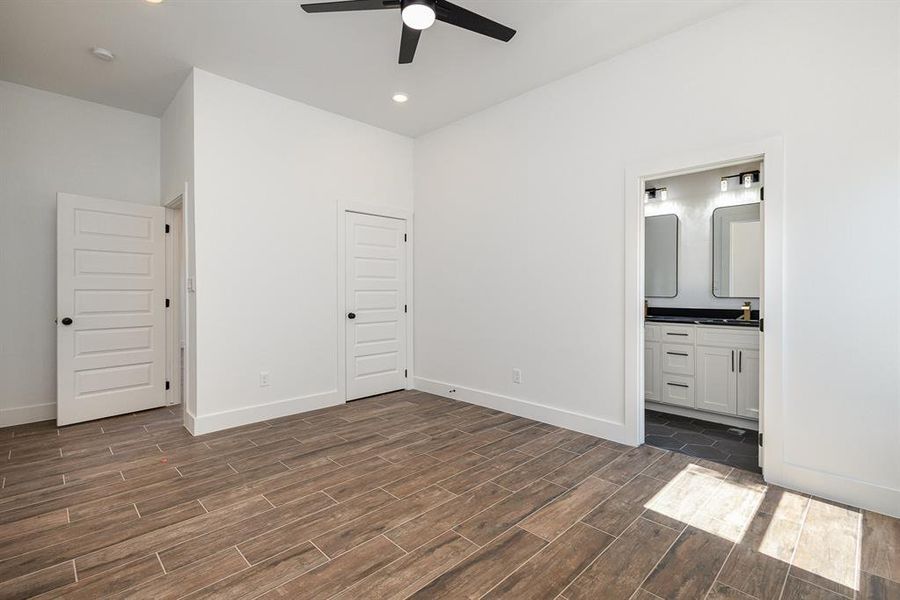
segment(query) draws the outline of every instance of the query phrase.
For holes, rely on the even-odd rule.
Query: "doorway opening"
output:
[[[645,181],[644,200],[644,288],[645,292],[644,363],[645,443],[735,467],[760,471],[757,433],[759,429],[759,307],[763,260],[761,202],[764,195],[763,162],[752,161]]]

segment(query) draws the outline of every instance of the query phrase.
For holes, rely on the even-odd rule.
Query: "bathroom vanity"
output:
[[[645,356],[644,365],[645,401],[647,408],[755,430],[759,419],[759,330],[750,323],[746,325],[716,325],[701,323],[676,323],[661,321],[646,321],[645,326]]]

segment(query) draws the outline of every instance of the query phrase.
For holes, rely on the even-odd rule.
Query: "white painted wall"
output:
[[[22,86],[0,81],[0,312],[3,316],[0,337],[0,426],[56,418],[56,193],[65,192],[147,204],[159,203],[159,119]]]
[[[720,207],[759,202],[759,183],[755,184],[749,189],[737,186],[734,180],[730,180],[730,189],[723,193],[720,187],[721,177],[761,168],[758,162],[750,164],[711,170],[652,181],[648,183],[648,187],[665,187],[667,191],[667,200],[651,199],[644,206],[646,216],[676,214],[679,220],[678,293],[675,298],[648,298],[650,307],[707,308],[739,310],[746,298],[716,298],[712,293],[712,215],[714,210]],[[754,310],[759,308],[758,299],[749,299]],[[760,253],[759,262],[763,259]]]
[[[875,2],[821,3],[748,4],[429,134],[416,141],[416,387],[475,401],[623,439],[624,171],[632,162],[783,135],[785,147],[784,343],[785,461],[811,475],[807,486],[854,503],[887,511],[900,505],[900,340],[897,336],[900,300],[898,182],[899,4]],[[523,384],[512,384],[511,368],[523,368]]]
[[[202,432],[339,403],[337,357],[337,202],[381,205],[412,210],[412,140],[199,70],[194,71],[194,136],[197,345],[197,408],[194,431]],[[270,372],[271,386],[259,387],[259,371]]]

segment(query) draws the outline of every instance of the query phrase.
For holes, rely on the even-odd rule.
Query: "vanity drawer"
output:
[[[661,340],[661,329],[659,325],[645,325],[645,342],[657,342]]]
[[[676,375],[664,374],[663,378],[660,402],[680,406],[694,408],[695,404],[694,398],[695,392],[694,378]]]
[[[665,325],[661,326],[662,340],[663,342],[683,344],[693,344],[695,339],[695,328],[692,326]]]
[[[719,327],[697,326],[697,344],[700,345],[734,348],[755,349],[759,349],[759,331],[755,328],[750,328],[746,329],[733,327]]]
[[[663,343],[662,348],[661,363],[663,373],[693,376],[695,367],[694,346],[671,344]]]

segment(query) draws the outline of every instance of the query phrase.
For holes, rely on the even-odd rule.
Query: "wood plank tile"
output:
[[[271,600],[277,598],[289,598],[296,600],[327,598],[339,593],[402,556],[404,552],[381,535],[367,542],[271,591],[263,596],[263,600]]]
[[[781,597],[782,600],[846,600],[848,597],[836,593],[814,585],[811,583],[789,576],[785,585],[783,593]]]
[[[679,535],[676,531],[639,517],[607,550],[576,579],[564,594],[570,600],[588,600],[600,597],[610,600],[627,600],[632,596]]]
[[[578,439],[583,434],[565,429],[559,429],[550,433],[531,442],[524,444],[517,449],[522,452],[531,456],[538,456],[565,443]]]
[[[554,598],[588,566],[615,538],[582,523],[577,523],[548,545],[489,592],[484,598],[489,599],[507,598],[541,600],[545,598]]]
[[[442,487],[456,494],[461,494],[506,472],[531,458],[527,455],[514,450],[481,463],[452,477],[439,482]]]
[[[149,580],[144,583],[110,596],[110,600],[174,600],[213,584],[231,575],[247,568],[247,564],[236,548],[230,547],[218,553],[205,557],[182,568]]]
[[[597,478],[589,477],[575,487],[561,495],[520,523],[520,527],[546,540],[551,541],[570,527],[612,494],[619,489],[617,485]]]
[[[366,492],[397,480],[407,475],[428,470],[441,463],[436,459],[426,455],[421,455],[402,463],[392,464],[353,479],[325,488],[324,492],[340,503]]]
[[[857,586],[858,545],[861,527],[862,516],[857,510],[813,497],[810,501],[790,571],[790,575],[845,596],[852,597]],[[828,552],[823,552],[822,548],[827,548]]]
[[[740,591],[721,583],[716,582],[706,597],[706,600],[757,600],[757,599]]]
[[[780,595],[800,532],[801,523],[764,513],[757,513],[746,533],[732,551],[724,565],[718,579],[724,584],[757,598],[776,598]]]
[[[518,491],[545,475],[578,457],[575,453],[560,449],[553,449],[533,459],[521,464],[504,474],[493,479],[494,483],[512,491]]]
[[[900,582],[900,519],[891,517],[870,511],[863,511],[862,516],[861,560],[860,568],[864,571],[895,582]]]
[[[399,600],[407,597],[441,574],[454,566],[479,547],[448,530],[443,534],[420,546],[414,551],[379,570],[337,596],[332,600],[356,600],[360,598],[377,598],[383,600]]]
[[[351,522],[357,518],[386,506],[396,501],[394,497],[381,490],[375,490],[346,502],[339,504],[247,540],[239,544],[238,548],[252,565],[305,541],[310,540],[340,526]]]
[[[79,580],[63,587],[49,591],[38,597],[44,600],[63,598],[69,600],[93,600],[97,598],[103,598],[115,593],[125,590],[163,574],[163,570],[155,555],[150,555],[91,577],[83,578],[79,575]]]
[[[870,573],[862,572],[860,575],[860,588],[856,597],[860,600],[896,600],[900,599],[900,582],[889,580]]]
[[[637,476],[634,480],[625,485],[613,494],[581,520],[601,530],[616,536],[620,535],[635,519],[646,512],[645,504],[652,499],[665,487],[665,483],[657,479],[641,476]]]
[[[567,491],[561,487],[546,481],[540,480],[500,501],[454,528],[456,532],[475,543],[483,546],[502,533],[538,510],[552,500]]]
[[[518,432],[500,439],[495,442],[485,445],[473,450],[477,454],[490,458],[494,458],[518,447],[547,435],[545,431],[533,427]]]
[[[454,497],[451,493],[436,486],[432,486],[360,517],[332,531],[314,538],[313,543],[329,557],[333,558],[368,540],[381,534],[423,513]]]
[[[582,481],[620,456],[618,451],[601,446],[588,451],[546,476],[546,479],[564,487],[571,487]]]
[[[68,512],[64,509],[60,509],[2,525],[0,525],[0,541],[4,541],[13,538],[49,529],[68,524]]]
[[[153,554],[181,540],[190,539],[205,532],[222,527],[226,527],[242,521],[254,515],[271,509],[271,505],[262,496],[216,511],[199,515],[122,541],[83,555],[75,559],[75,566],[80,578],[87,577],[126,563],[148,554]]]
[[[259,486],[250,486],[253,492],[262,492],[268,500],[277,506],[294,500],[300,497],[366,474],[389,465],[388,461],[378,458],[360,462],[350,466],[328,471],[320,475],[314,476],[301,476],[295,481],[290,481],[288,485],[278,485],[290,479],[290,475],[275,477],[265,481],[261,481]]]
[[[187,596],[186,600],[195,600],[206,599],[223,600],[245,598],[254,598],[326,562],[327,558],[308,541],[257,564],[234,574]]]
[[[510,492],[489,482],[477,487],[463,495],[456,497],[385,533],[385,536],[406,551],[410,551],[427,541],[456,526],[510,495]]]
[[[188,564],[254,537],[299,520],[337,503],[323,493],[315,493],[273,509],[267,509],[271,506],[266,502],[266,509],[257,514],[233,523],[216,522],[215,527],[211,530],[189,539],[182,537],[174,539],[158,548],[160,559],[167,571],[175,570]]]
[[[62,587],[75,581],[75,572],[71,560],[47,568],[29,573],[3,583],[0,587],[0,600],[15,600],[37,596],[45,592]]]
[[[382,486],[384,490],[400,498],[439,482],[471,468],[486,461],[488,459],[473,453],[466,453],[451,460],[421,471],[416,472]]]
[[[0,582],[6,581],[30,572],[49,567],[64,561],[74,559],[85,554],[117,543],[128,539],[205,513],[204,509],[196,501],[161,513],[120,525],[110,526],[92,533],[16,556],[0,563]]]
[[[475,600],[485,594],[518,566],[530,558],[544,547],[547,543],[536,536],[518,528],[514,528],[494,540],[489,544],[474,553],[414,594],[409,598],[418,600],[455,599],[466,599]]]
[[[607,480],[618,485],[624,485],[636,475],[648,467],[666,453],[662,450],[644,445],[629,450],[596,472],[596,476]]]
[[[673,600],[686,600],[700,598],[710,589],[732,545],[729,541],[689,526],[660,561],[642,587],[660,597]]]

